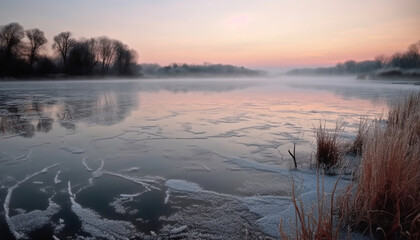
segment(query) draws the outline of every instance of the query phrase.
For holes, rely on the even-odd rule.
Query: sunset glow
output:
[[[176,62],[198,64],[205,62],[231,64],[262,68],[304,66],[323,66],[330,65],[350,59],[359,60],[371,59],[380,54],[390,55],[395,52],[404,51],[408,45],[420,40],[420,0],[382,1],[334,1],[330,0],[316,1],[277,1],[273,0],[257,1],[238,0],[232,1],[197,1],[189,0],[171,1],[167,0],[159,1],[110,0],[102,1],[73,1],[69,3],[62,1],[10,1],[0,0],[0,26],[12,22],[18,22],[26,28],[38,27],[45,32],[50,44],[53,36],[62,31],[71,31],[76,38],[85,37],[107,36],[121,40],[139,52],[138,62],[168,64]]]

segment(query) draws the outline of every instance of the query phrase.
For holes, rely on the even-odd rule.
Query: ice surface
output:
[[[157,185],[159,183],[157,180],[153,179],[140,178],[128,176],[122,174],[106,171],[104,171],[103,174],[106,174],[117,177],[122,178],[129,181],[142,185],[147,191],[150,191],[151,189],[160,190],[160,188],[153,185]]]
[[[202,163],[198,162],[186,162],[182,164],[180,164],[180,167],[185,171],[200,171],[209,172],[212,170],[209,167]]]
[[[12,233],[17,239],[26,238],[26,233],[32,229],[35,229],[44,225],[49,221],[51,216],[58,210],[58,206],[50,200],[49,207],[44,211],[39,210],[35,210],[31,212],[23,214],[19,214],[12,217],[9,217],[11,196],[12,196],[14,190],[21,184],[36,176],[46,172],[49,169],[55,167],[60,164],[56,163],[45,168],[40,171],[35,172],[27,176],[22,180],[18,182],[14,185],[8,189],[6,197],[3,206],[4,208],[6,221],[9,228]],[[31,228],[28,230],[29,226]]]
[[[126,221],[112,220],[101,217],[98,213],[88,208],[84,208],[79,204],[75,200],[73,193],[71,191],[71,184],[69,180],[68,185],[68,193],[70,197],[72,211],[77,215],[80,220],[82,224],[82,230],[90,234],[93,238],[114,239],[128,239],[136,237],[140,237],[134,225]]]
[[[185,198],[193,199],[195,203],[185,206],[181,204],[178,211],[167,217],[160,217],[165,222],[176,223],[176,225],[166,225],[161,229],[160,234],[167,232],[170,237],[179,237],[182,239],[243,239],[265,239],[260,237],[264,235],[257,230],[253,223],[257,220],[255,214],[250,214],[246,206],[239,201],[235,195],[223,194],[212,191],[205,190],[198,185],[194,183],[183,180],[173,179],[169,179],[165,184],[170,192],[175,192],[174,199],[171,203],[176,206],[177,202],[185,201]],[[177,234],[170,234],[175,229],[182,229],[188,226],[188,232],[182,234],[182,236]],[[249,228],[253,233],[245,233]]]
[[[29,145],[26,147],[31,148],[38,147],[50,144],[52,143],[48,141],[49,142],[46,142],[38,144]]]
[[[26,132],[20,132],[15,134],[9,135],[8,135],[0,137],[0,139],[7,139],[15,137],[26,134]]]
[[[165,182],[165,186],[171,191],[182,192],[197,195],[203,194],[212,195],[223,197],[231,201],[238,200],[248,208],[252,212],[260,216],[257,223],[262,231],[271,236],[275,237],[279,237],[278,226],[280,219],[284,219],[286,223],[290,218],[293,221],[295,214],[293,205],[290,198],[270,195],[261,196],[243,197],[232,195],[219,193],[212,191],[205,190],[195,183],[177,179],[170,179]],[[297,186],[302,185],[302,200],[305,206],[308,206],[308,210],[317,200],[317,178],[315,173],[311,173],[287,170],[241,158],[232,158],[227,160],[241,167],[248,169],[265,171],[284,175],[288,175],[293,178]],[[326,177],[322,179],[324,186],[325,197],[331,196],[330,194],[337,180],[337,177]],[[338,189],[344,188],[349,183],[342,179],[338,185]],[[286,232],[291,230],[285,226]]]
[[[69,152],[73,154],[79,154],[84,153],[84,150],[79,148],[68,146],[67,147],[64,143],[63,146],[60,148],[62,149]]]
[[[96,142],[101,141],[114,139],[120,137],[124,135],[126,133],[122,133],[112,136],[100,138],[93,139],[92,142]]]
[[[296,185],[303,184],[304,190],[302,191],[309,191],[317,188],[317,184],[315,171],[308,171],[308,172],[300,170],[293,171],[275,166],[253,161],[244,158],[240,158],[234,157],[236,158],[226,158],[226,161],[234,164],[242,168],[250,170],[256,170],[275,173],[285,176],[293,177]],[[324,184],[326,191],[331,191],[333,188],[338,177],[332,176],[324,176]],[[348,180],[341,178],[338,185],[338,189],[343,188],[349,183]]]
[[[285,169],[276,166],[272,166],[254,161],[249,160],[244,158],[240,158],[234,157],[236,158],[227,158],[227,160],[226,161],[234,164],[245,169],[256,170],[264,171],[288,175],[289,171]]]
[[[4,152],[2,153],[6,156],[4,158],[0,159],[0,163],[1,162],[6,165],[15,165],[26,161],[30,159],[31,156],[33,151],[32,149],[29,149],[26,154],[18,155],[20,156],[15,156],[15,155],[10,153]]]

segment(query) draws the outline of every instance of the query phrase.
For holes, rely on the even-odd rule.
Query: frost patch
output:
[[[68,182],[68,193],[70,197],[71,203],[71,208],[73,212],[77,215],[81,222],[83,231],[84,231],[96,238],[113,239],[127,239],[139,236],[134,225],[129,222],[124,221],[112,220],[102,218],[99,214],[92,210],[87,208],[84,208],[76,202],[73,194],[71,191],[71,184],[72,183]]]
[[[126,214],[128,213],[132,215],[137,213],[137,210],[133,210],[129,211],[123,204],[134,200],[134,198],[139,196],[146,192],[147,191],[144,191],[139,193],[133,194],[120,194],[120,197],[116,198],[115,199],[113,202],[109,203],[110,206],[114,207],[115,211],[116,212],[122,214]]]
[[[88,157],[83,157],[82,161],[82,165],[86,168],[87,171],[91,172],[94,170],[92,169],[87,165],[86,161]]]
[[[124,169],[119,172],[125,173],[132,172],[134,172],[140,170],[140,168],[138,167],[129,167],[131,168]]]
[[[204,191],[198,184],[190,182],[183,180],[173,179],[169,179],[171,180],[166,181],[165,186],[171,189],[172,190],[184,192],[188,192],[197,193]]]
[[[51,216],[57,211],[58,206],[50,200],[49,207],[44,211],[37,210],[29,212],[30,213],[19,214],[12,217],[9,217],[11,196],[12,196],[14,190],[21,184],[36,176],[46,172],[51,168],[52,168],[60,164],[57,163],[49,166],[40,171],[35,172],[28,176],[24,179],[16,183],[16,184],[9,188],[3,205],[5,214],[6,222],[10,230],[16,239],[28,238],[25,233],[29,231],[25,227],[33,227],[30,229],[35,229],[44,225],[45,225],[45,219],[48,218],[46,221],[49,222]],[[34,221],[29,223],[27,225],[27,221]]]
[[[49,205],[47,209],[42,211],[43,210],[36,210],[26,213],[19,214],[14,216],[10,217],[10,221],[14,227],[14,233],[15,237],[20,236],[21,239],[26,239],[28,238],[27,234],[50,223],[51,217],[55,214],[60,210],[60,206],[49,199]]]
[[[61,170],[57,171],[57,172],[54,178],[54,183],[57,184],[61,183],[61,179],[60,181],[59,178],[58,179],[60,172],[61,174]]]
[[[103,172],[102,170],[104,165],[104,160],[102,159],[100,159],[101,163],[100,166],[96,170],[92,172],[92,174],[94,178],[98,178],[98,177],[102,176]]]
[[[187,225],[184,225],[176,228],[174,228],[170,230],[170,234],[178,234],[186,230],[188,227]]]

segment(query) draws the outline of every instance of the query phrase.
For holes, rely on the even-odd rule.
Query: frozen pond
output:
[[[324,120],[328,126],[333,126],[338,119],[346,122],[344,137],[353,138],[361,116],[376,117],[386,114],[388,102],[420,86],[344,78],[325,78],[283,77],[274,79],[197,79],[19,82],[0,82],[0,201],[1,205],[0,232],[1,239],[16,238],[60,239],[71,238],[98,238],[113,239],[136,238],[169,238],[238,239],[262,237],[277,237],[277,228],[280,216],[288,216],[289,204],[290,174],[312,175],[309,165],[314,148],[314,127]],[[295,142],[300,172],[293,173],[289,170],[292,165],[287,150],[292,149]],[[307,183],[302,190],[308,193],[314,190]]]

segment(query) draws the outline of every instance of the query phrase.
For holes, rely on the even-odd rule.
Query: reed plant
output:
[[[292,200],[297,220],[292,225],[293,230],[290,234],[285,232],[281,220],[280,225],[280,231],[282,239],[300,239],[304,240],[325,239],[338,239],[340,230],[344,230],[344,225],[351,226],[353,231],[359,231],[363,233],[369,233],[372,239],[405,239],[416,240],[420,239],[420,92],[409,94],[406,98],[390,106],[387,120],[378,119],[369,124],[365,119],[361,120],[356,139],[350,148],[351,152],[361,155],[360,165],[357,169],[355,181],[338,198],[338,216],[334,211],[334,200],[335,186],[330,200],[331,202],[329,211],[325,210],[324,198],[319,195],[325,191],[319,188],[319,174],[318,178],[318,205],[316,210],[305,211],[302,199],[296,196],[293,181],[292,188]],[[316,157],[318,166],[328,171],[339,163],[341,159],[344,145],[338,134],[342,131],[342,125],[337,124],[335,130],[329,130],[321,123],[316,133],[317,145]],[[339,218],[334,226],[334,217]]]
[[[338,166],[342,159],[344,155],[345,151],[345,145],[342,137],[340,137],[340,133],[342,133],[344,129],[344,123],[338,121],[334,129],[328,129],[325,123],[320,122],[319,126],[316,130],[316,139],[317,143],[316,154],[316,163],[320,168],[324,169],[326,174],[334,174],[334,168]]]
[[[368,131],[368,118],[362,117],[359,122],[357,133],[355,138],[353,142],[351,143],[347,152],[356,155],[361,155],[363,151],[363,144],[366,140],[367,135]]]
[[[279,228],[281,239],[286,240],[296,239],[303,240],[337,240],[340,236],[342,217],[334,222],[335,202],[334,204],[336,190],[338,182],[341,176],[337,179],[331,194],[326,194],[324,187],[324,174],[320,174],[317,173],[317,203],[309,207],[305,207],[301,196],[296,194],[294,179],[292,177],[292,187],[291,198],[295,212],[295,221],[290,223],[290,232],[286,231],[283,226],[283,220],[280,220]],[[321,175],[322,179],[320,182],[320,175]]]
[[[402,101],[391,106],[389,110],[388,120],[385,126],[381,120],[374,121],[363,144],[362,158],[356,182],[353,187],[349,187],[347,194],[341,198],[341,213],[356,230],[367,231],[376,239],[420,239],[420,92],[412,93]]]

